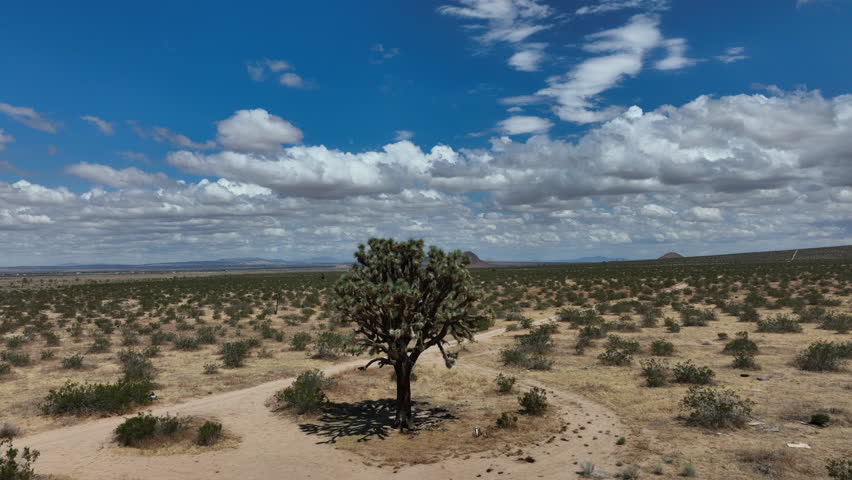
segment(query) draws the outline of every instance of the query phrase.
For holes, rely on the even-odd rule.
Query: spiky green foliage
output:
[[[357,325],[358,342],[372,355],[377,355],[365,367],[373,363],[394,366],[397,378],[397,425],[402,430],[414,429],[410,397],[410,372],[422,352],[433,346],[438,347],[448,368],[452,367],[456,356],[446,349],[447,338],[451,337],[458,341],[470,340],[482,316],[476,306],[479,296],[466,266],[468,259],[459,251],[447,253],[434,246],[424,253],[424,241],[414,239],[404,242],[375,238],[369,240],[367,246],[361,245],[355,255],[357,260],[348,273],[342,276],[335,286],[336,299],[335,306],[342,320]]]

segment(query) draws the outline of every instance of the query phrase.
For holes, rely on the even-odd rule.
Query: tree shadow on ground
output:
[[[357,437],[357,442],[364,442],[373,439],[385,439],[393,429],[393,424],[396,411],[396,401],[392,399],[370,400],[354,403],[333,403],[326,406],[315,424],[300,424],[299,428],[306,434],[319,436],[327,439],[317,443],[324,444],[335,444],[339,438],[348,437]],[[458,419],[450,411],[439,407],[430,407],[427,402],[413,402],[411,407],[417,429],[432,428],[444,421]]]

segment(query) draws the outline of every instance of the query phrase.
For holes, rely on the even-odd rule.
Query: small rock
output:
[[[708,339],[703,339],[705,340],[702,340],[701,344],[706,346],[709,345],[713,345],[712,341]]]
[[[810,449],[811,447],[807,443],[801,442],[793,442],[791,443],[786,443],[787,447],[793,448],[797,448]]]
[[[757,377],[757,380],[760,381],[767,381],[771,378],[767,377]]]

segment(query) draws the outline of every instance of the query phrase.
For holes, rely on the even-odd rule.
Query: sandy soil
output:
[[[382,468],[353,453],[320,443],[300,430],[297,419],[273,413],[266,404],[272,394],[290,384],[293,378],[260,384],[254,387],[206,397],[171,406],[152,409],[153,414],[173,414],[217,417],[241,442],[236,448],[207,452],[195,455],[137,456],[116,453],[111,442],[112,431],[122,421],[121,417],[106,418],[17,439],[15,444],[32,446],[42,452],[36,471],[45,474],[63,474],[79,479],[95,480],[134,479],[258,479],[301,478],[324,479],[353,478],[359,479],[394,478],[576,478],[580,469],[579,463],[590,458],[602,469],[613,472],[618,449],[614,440],[626,430],[612,410],[567,391],[560,391],[536,382],[522,383],[544,387],[563,424],[570,427],[560,436],[544,436],[539,443],[514,451],[491,451],[429,464]],[[326,375],[332,375],[363,365],[363,360],[325,367]],[[477,341],[485,344],[504,333],[504,329],[496,329],[477,336]],[[463,359],[456,368],[475,369],[492,377],[498,372],[482,366],[465,365]],[[435,362],[438,356],[430,352],[420,361]],[[459,442],[477,441],[472,433]],[[576,434],[569,429],[586,427]]]

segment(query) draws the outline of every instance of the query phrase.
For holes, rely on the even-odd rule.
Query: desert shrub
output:
[[[350,336],[341,334],[334,332],[323,332],[319,334],[314,346],[315,350],[313,358],[328,358],[332,359],[337,357],[351,348],[355,344],[354,339]]]
[[[681,330],[681,325],[674,319],[667,316],[664,320],[664,324],[668,332],[673,333],[677,333]]]
[[[507,412],[502,412],[500,416],[496,419],[496,424],[498,428],[507,429],[517,427],[518,417]]]
[[[746,304],[742,305],[741,309],[738,315],[738,321],[743,322],[756,322],[761,319],[757,311],[751,304]]]
[[[129,329],[124,329],[122,332],[122,346],[134,346],[139,344],[139,339],[135,332]]]
[[[56,352],[53,350],[42,350],[40,353],[40,359],[43,360],[51,360],[55,358]]]
[[[673,368],[674,382],[701,385],[705,385],[711,383],[715,373],[713,370],[705,366],[700,367],[693,364],[691,360],[686,361],[678,364]]]
[[[671,356],[674,352],[674,346],[672,342],[663,339],[659,339],[652,342],[651,347],[651,351],[653,355],[660,356]]]
[[[200,348],[199,342],[196,337],[179,337],[174,340],[174,345],[176,349],[181,350],[187,351],[196,350]]]
[[[30,480],[36,478],[33,469],[33,465],[39,456],[39,451],[25,447],[21,450],[14,447],[10,439],[5,438],[0,440],[0,479],[5,480]]]
[[[581,328],[578,333],[578,338],[593,339],[603,338],[606,334],[606,331],[600,326],[592,325],[588,325]]]
[[[833,330],[839,333],[848,333],[852,328],[852,315],[846,314],[841,314],[832,312],[824,317],[819,328]]]
[[[797,333],[802,331],[802,328],[798,321],[790,315],[781,314],[765,319],[757,320],[757,332],[780,333]]]
[[[632,363],[632,356],[621,349],[610,348],[599,355],[598,358],[600,362],[606,365],[617,366],[624,366]]]
[[[69,382],[58,389],[51,389],[40,406],[43,413],[49,415],[73,414],[86,415],[97,412],[110,413],[120,413],[127,410],[131,405],[148,405],[151,401],[149,395],[152,387],[148,382],[126,381],[120,381],[113,384],[96,383],[92,384],[81,384]]]
[[[553,362],[547,359],[544,355],[551,351],[553,347],[550,337],[556,328],[556,324],[547,324],[531,329],[528,334],[515,337],[517,344],[513,347],[501,350],[501,358],[505,365],[514,365],[534,370],[549,370],[552,366]]]
[[[176,335],[174,333],[170,332],[157,331],[150,334],[150,339],[151,345],[155,346],[165,344],[165,343],[174,341],[176,339]]]
[[[717,333],[717,338],[722,341],[727,340],[729,337],[727,333],[725,332],[721,332]]]
[[[28,342],[25,336],[20,335],[16,335],[18,336],[13,336],[6,339],[6,347],[10,349],[15,349],[19,348],[24,345]]]
[[[327,398],[322,389],[329,387],[331,381],[325,377],[321,371],[317,370],[311,371],[306,371],[299,375],[292,385],[276,393],[275,398],[278,404],[282,408],[293,408],[300,414],[313,412],[318,410],[327,403]]]
[[[61,367],[64,369],[79,369],[83,368],[83,362],[84,356],[79,353],[74,354],[61,360]]]
[[[42,336],[45,340],[47,346],[56,346],[60,345],[60,338],[56,333],[52,332],[42,332]]]
[[[243,340],[245,341],[227,342],[220,346],[219,352],[224,366],[230,368],[237,368],[242,367],[245,359],[248,355],[251,348],[251,342]]]
[[[688,478],[694,477],[697,475],[695,466],[690,463],[686,463],[682,468],[680,475],[684,477],[690,477]]]
[[[142,355],[146,357],[146,358],[150,358],[159,356],[160,352],[160,348],[158,346],[152,345],[147,347],[142,351]]]
[[[810,371],[832,371],[839,370],[843,364],[843,360],[840,349],[833,342],[817,341],[809,346],[805,351],[800,353],[796,358],[794,362],[799,369]]]
[[[638,468],[634,466],[626,466],[619,475],[620,478],[624,480],[636,480],[640,478],[640,474]]]
[[[105,353],[109,351],[111,345],[110,340],[106,337],[102,336],[98,336],[93,339],[93,343],[88,347],[88,353]]]
[[[10,439],[20,435],[22,430],[17,426],[11,423],[5,422],[0,423],[0,439],[6,438]]]
[[[668,365],[665,361],[663,361],[656,359],[647,359],[640,362],[641,368],[641,375],[645,378],[647,387],[660,387],[666,385],[670,369]]]
[[[732,368],[743,369],[756,369],[757,367],[753,353],[745,352],[741,351],[734,354],[734,359],[732,363]]]
[[[742,399],[732,390],[709,387],[691,386],[681,402],[681,407],[688,412],[687,422],[692,425],[697,425],[709,428],[741,427],[752,413],[753,402],[748,399]]]
[[[196,332],[196,338],[199,344],[216,344],[217,340],[216,329],[211,326],[200,327]]]
[[[114,434],[116,442],[123,446],[137,446],[143,442],[158,436],[170,437],[186,429],[187,424],[186,420],[176,416],[154,416],[148,413],[139,413],[137,416],[128,418],[115,429]]]
[[[836,480],[852,480],[852,459],[832,459],[827,462],[826,467],[829,477]]]
[[[495,381],[498,387],[498,391],[502,393],[506,393],[511,391],[516,381],[515,377],[511,376],[504,376],[502,373],[497,376]]]
[[[527,359],[527,355],[518,348],[516,347],[514,348],[506,348],[500,351],[501,358],[504,365],[510,365],[525,366]]]
[[[725,345],[723,352],[735,355],[739,353],[742,353],[754,355],[758,352],[758,345],[748,337],[748,332],[743,331],[736,334],[736,338]]]
[[[530,415],[541,415],[548,409],[548,404],[545,391],[538,387],[532,387],[528,392],[524,393],[518,397],[518,401],[523,413]]]
[[[290,342],[291,346],[294,350],[301,351],[305,350],[312,339],[310,334],[306,332],[298,332],[292,337]]]
[[[222,434],[222,424],[214,421],[206,421],[203,425],[199,427],[197,431],[195,443],[201,446],[209,446],[214,444],[218,441]]]
[[[0,352],[0,360],[8,363],[14,366],[25,366],[30,365],[31,359],[28,353],[15,352],[9,351]]]
[[[524,329],[528,329],[532,328],[533,324],[533,320],[531,318],[525,317],[521,317],[519,320],[519,325]]]
[[[552,367],[554,362],[547,358],[542,355],[532,355],[527,358],[526,367],[531,370],[550,370]]]
[[[219,365],[217,364],[212,364],[208,363],[203,366],[203,373],[209,375],[213,374],[217,374],[219,371]]]
[[[11,371],[11,365],[8,363],[4,362],[0,362],[0,375],[6,375],[10,373]]]
[[[627,340],[623,338],[616,335],[610,335],[608,338],[607,348],[611,349],[615,349],[620,350],[627,354],[634,354],[640,351],[640,344],[636,341]]]
[[[803,309],[798,312],[799,319],[798,319],[800,323],[814,323],[822,321],[827,312],[824,307],[814,306]]]
[[[819,413],[812,414],[810,418],[810,423],[821,427],[825,427],[830,423],[831,419],[829,414],[821,412],[817,412]]]
[[[121,366],[123,375],[123,380],[129,382],[135,382],[152,383],[155,376],[155,372],[152,362],[141,353],[131,349],[119,351],[117,358]]]

